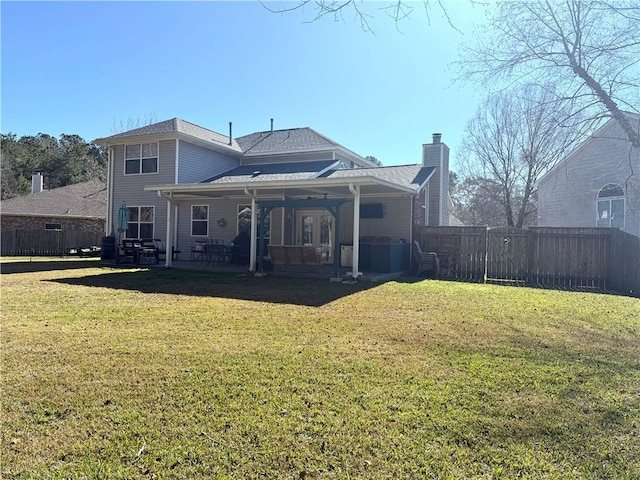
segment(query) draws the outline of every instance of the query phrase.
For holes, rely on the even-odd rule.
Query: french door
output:
[[[332,263],[335,238],[335,223],[334,218],[330,213],[325,210],[305,210],[297,212],[296,232],[297,244],[308,246],[314,246],[318,251],[322,259],[323,263]]]

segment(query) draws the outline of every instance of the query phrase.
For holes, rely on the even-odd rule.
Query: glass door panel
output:
[[[299,211],[297,217],[297,241],[299,245],[312,246],[316,248],[322,259],[323,263],[329,263],[333,262],[334,230],[334,219],[332,215],[325,211]]]

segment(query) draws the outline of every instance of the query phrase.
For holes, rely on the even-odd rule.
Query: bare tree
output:
[[[460,64],[465,77],[495,83],[496,79],[517,83],[524,79],[529,83],[538,80],[542,83],[552,77],[558,87],[556,96],[570,107],[568,116],[563,120],[567,123],[575,122],[577,114],[583,121],[596,122],[605,117],[613,117],[619,122],[634,147],[640,147],[640,133],[630,124],[623,111],[639,111],[640,97],[640,0],[511,0],[498,4],[489,20],[489,26],[483,30],[475,44],[467,49]]]
[[[382,13],[398,25],[402,21],[410,18],[417,7],[421,7],[429,21],[432,6],[436,6],[443,14],[451,26],[455,28],[447,10],[445,0],[424,0],[420,2],[405,0],[400,0],[384,2],[365,2],[361,0],[301,0],[288,6],[275,8],[261,0],[261,4],[268,10],[274,13],[282,13],[300,10],[307,10],[311,12],[308,22],[315,22],[327,16],[335,21],[343,20],[345,15],[351,15],[365,32],[373,32],[370,22],[377,13]],[[474,0],[467,0],[473,4]]]
[[[155,112],[136,117],[130,116],[125,119],[121,117],[119,121],[113,121],[109,131],[113,135],[131,130],[150,125],[155,123],[158,121]]]
[[[522,227],[535,210],[535,188],[537,181],[543,173],[561,159],[574,142],[577,136],[573,130],[558,128],[557,118],[563,118],[567,115],[551,96],[548,89],[542,89],[535,86],[527,86],[514,91],[502,92],[489,97],[469,122],[466,129],[463,144],[462,155],[466,157],[462,163],[466,182],[473,187],[474,197],[482,198],[484,203],[491,201],[501,207],[505,225]]]

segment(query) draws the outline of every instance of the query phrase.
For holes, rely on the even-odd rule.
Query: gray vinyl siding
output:
[[[229,170],[238,166],[241,162],[237,158],[196,145],[180,140],[179,145],[178,183],[197,183]]]
[[[449,148],[443,143],[437,144],[427,144],[423,146],[423,165],[436,167],[436,171],[428,183],[428,202],[429,206],[428,217],[428,225],[435,226],[444,226],[448,225],[448,196],[449,174]]]
[[[119,208],[123,201],[130,207],[137,206],[154,206],[154,237],[164,239],[166,235],[166,200],[159,198],[155,192],[144,192],[144,186],[152,184],[163,184],[174,183],[175,173],[175,140],[159,141],[158,174],[124,175],[124,145],[113,146],[113,178],[112,218],[107,220],[107,230],[117,236],[118,214]]]
[[[188,259],[192,245],[196,245],[196,240],[207,239],[213,239],[220,240],[227,244],[231,243],[238,233],[237,222],[238,209],[240,205],[250,205],[252,200],[248,199],[202,200],[195,199],[188,201],[182,201],[178,203],[177,236],[178,248],[182,251],[181,259]],[[191,209],[193,205],[209,205],[208,235],[204,237],[191,235]],[[274,209],[271,214],[271,237],[273,242],[281,242],[281,209]],[[223,227],[217,224],[219,219],[224,219],[227,224]]]
[[[196,240],[207,239],[216,239],[228,244],[234,239],[237,234],[237,206],[238,202],[235,200],[202,200],[195,199],[190,201],[182,201],[178,203],[177,226],[177,244],[178,248],[182,253],[180,259],[189,259],[191,246],[196,244]],[[209,216],[208,233],[207,237],[191,236],[191,209],[193,205],[209,205]],[[226,223],[224,227],[219,226],[217,222],[221,219],[225,219]]]
[[[280,155],[272,155],[260,156],[244,158],[241,165],[266,164],[296,162],[327,160],[331,160],[333,157],[333,153],[329,151],[324,152],[304,153]]]
[[[596,205],[598,193],[603,186],[609,183],[615,183],[626,189],[625,216],[625,226],[623,230],[640,237],[640,160],[639,150],[630,151],[630,143],[625,140],[611,140],[617,138],[624,138],[624,134],[615,123],[611,127],[603,130],[598,138],[593,138],[581,147],[540,181],[538,187],[538,225],[557,227],[596,227],[597,217]],[[631,176],[632,169],[636,176]]]
[[[412,197],[408,196],[399,196],[395,197],[385,197],[381,198],[365,197],[361,197],[361,204],[374,203],[382,203],[383,207],[383,218],[374,219],[360,218],[360,236],[378,236],[389,237],[393,243],[398,243],[402,239],[409,241],[411,237],[411,213]],[[353,243],[353,203],[349,202],[341,207],[340,243]]]

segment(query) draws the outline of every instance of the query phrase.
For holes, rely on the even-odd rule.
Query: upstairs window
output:
[[[208,205],[192,205],[191,232],[191,236],[208,236]]]
[[[125,175],[144,174],[158,173],[158,143],[145,143],[143,144],[131,144],[125,146]]]
[[[597,227],[613,227],[624,228],[625,201],[623,188],[616,184],[607,184],[599,191],[597,201]]]

